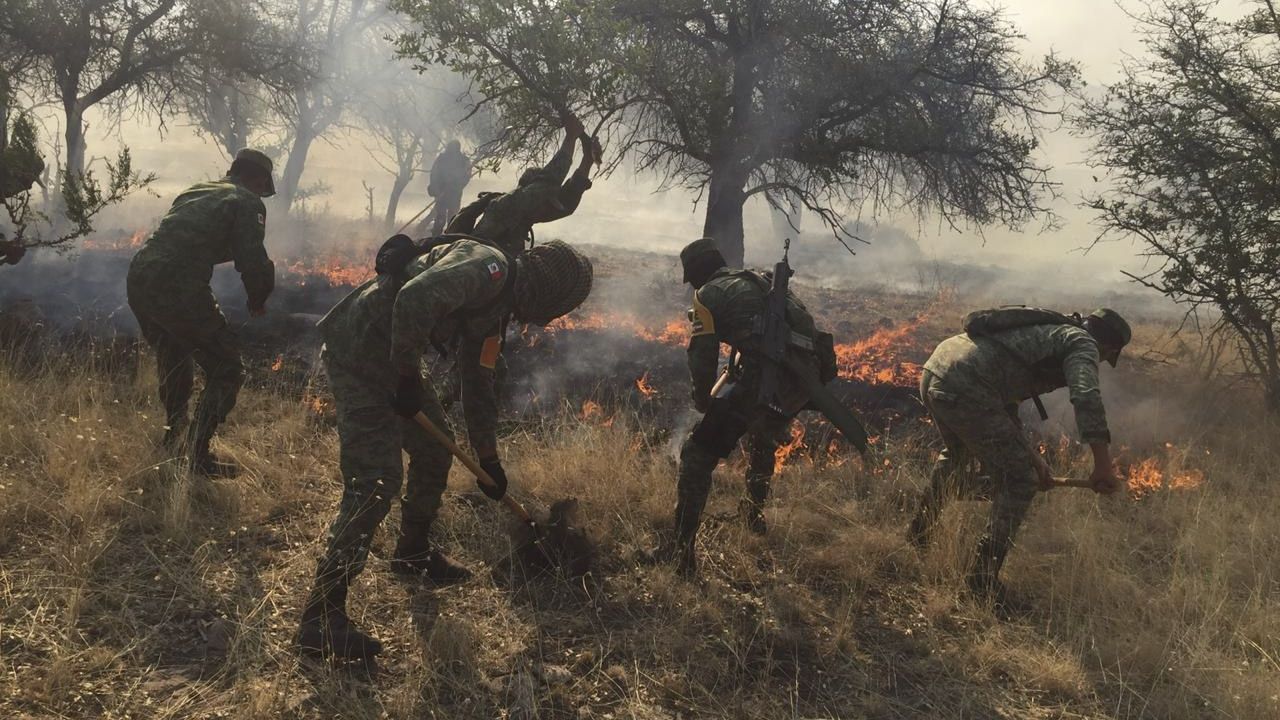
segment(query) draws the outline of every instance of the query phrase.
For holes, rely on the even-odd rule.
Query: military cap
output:
[[[276,191],[273,179],[273,162],[266,154],[258,150],[250,148],[245,148],[236,153],[235,160],[247,163],[257,167],[266,173],[267,179],[267,193],[262,197],[270,197],[274,195]]]
[[[1096,322],[1105,337],[1099,338],[1104,342],[1114,345],[1120,350],[1132,340],[1132,332],[1130,326],[1117,311],[1109,308],[1100,308],[1093,311],[1088,317]]]
[[[691,270],[700,267],[707,262],[714,263],[716,267],[721,267],[726,264],[717,242],[712,238],[704,237],[692,242],[681,251],[680,255],[683,271],[683,282],[690,282]]]

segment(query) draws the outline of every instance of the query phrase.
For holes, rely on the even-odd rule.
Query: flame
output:
[[[646,371],[642,376],[636,380],[635,384],[640,393],[647,399],[652,398],[657,394],[657,390],[649,383],[649,372]]]
[[[592,313],[566,315],[551,322],[543,330],[551,335],[559,331],[611,331],[629,333],[644,341],[675,346],[686,345],[691,335],[691,330],[687,322],[679,320],[672,320],[659,327],[644,321],[633,315],[615,312],[590,312]]]
[[[138,230],[127,237],[107,240],[96,237],[85,237],[81,244],[82,249],[89,250],[114,251],[121,251],[139,248],[147,238],[150,230]]]
[[[920,343],[912,337],[928,318],[926,312],[908,322],[892,327],[881,328],[868,337],[851,343],[837,344],[835,348],[840,378],[864,383],[910,387],[918,384],[922,369],[920,364],[901,358],[906,350],[923,350]]]
[[[605,428],[612,427],[614,420],[614,416],[605,417],[605,413],[603,408],[598,402],[589,399],[583,402],[582,408],[579,417],[585,422],[594,422]]]
[[[283,367],[284,362],[283,355],[278,355],[277,357],[271,366],[271,372],[279,372]]]
[[[1160,458],[1151,457],[1129,466],[1127,473],[1128,490],[1131,496],[1137,498],[1162,490],[1190,490],[1201,486],[1205,480],[1204,473],[1197,469],[1183,469],[1177,472],[1170,472],[1168,468],[1170,458],[1166,458],[1162,470]],[[1166,449],[1172,449],[1172,444]]]
[[[775,472],[780,471],[786,464],[793,454],[804,447],[805,427],[797,423],[793,423],[791,429],[791,439],[786,443],[778,446],[775,452]]]
[[[301,276],[298,283],[304,287],[310,278],[324,279],[331,287],[353,287],[363,283],[375,275],[372,262],[366,259],[359,259],[333,254],[291,261],[285,267],[287,272]]]
[[[334,409],[332,402],[326,397],[308,390],[304,395],[303,400],[303,405],[306,410],[313,415],[319,417],[325,417],[332,413]]]

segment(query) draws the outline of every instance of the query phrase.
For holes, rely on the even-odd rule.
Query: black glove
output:
[[[395,394],[391,399],[390,403],[395,412],[405,418],[411,418],[421,411],[424,404],[424,392],[421,382],[421,377],[416,373],[401,376]]]
[[[508,479],[500,461],[496,458],[479,461],[481,467],[495,483],[497,487],[491,487],[476,479],[481,491],[492,500],[499,501],[505,496],[508,485]]]

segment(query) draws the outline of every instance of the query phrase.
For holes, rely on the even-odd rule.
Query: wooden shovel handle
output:
[[[451,436],[432,423],[426,415],[420,411],[413,418],[431,437],[444,446],[471,471],[482,485],[491,488],[497,488],[497,484],[473,457],[463,451],[453,440]],[[501,502],[509,508],[519,519],[528,524],[535,524],[533,519],[522,505],[508,494],[504,494]]]

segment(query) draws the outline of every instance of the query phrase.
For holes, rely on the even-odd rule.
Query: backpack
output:
[[[1070,325],[1083,328],[1083,322],[1079,314],[1066,315],[1052,310],[1023,306],[1001,306],[1003,307],[975,311],[968,313],[963,320],[963,330],[973,340],[984,339],[994,343],[1029,371],[1036,372],[1033,365],[995,336],[1004,331],[1025,327],[1043,325]],[[1041,421],[1048,420],[1048,414],[1039,395],[1035,394],[1031,397]]]

